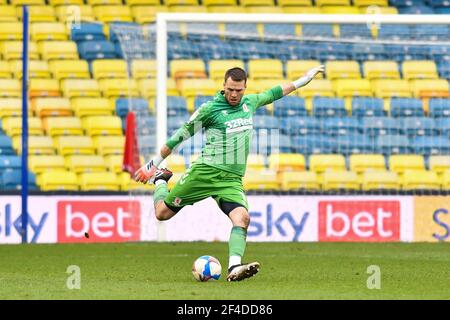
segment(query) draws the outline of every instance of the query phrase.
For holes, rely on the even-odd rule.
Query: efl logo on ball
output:
[[[192,267],[192,271],[194,278],[198,281],[218,280],[221,274],[221,265],[218,259],[211,256],[206,255],[198,258],[194,263]]]

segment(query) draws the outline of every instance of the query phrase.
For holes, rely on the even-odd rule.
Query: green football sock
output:
[[[156,206],[159,201],[164,200],[168,193],[168,188],[167,183],[158,183],[154,192],[154,205]]]
[[[229,242],[229,246],[230,266],[236,264],[241,264],[240,258],[242,258],[244,254],[246,246],[246,239],[247,233],[246,229],[242,228],[243,227],[234,226],[231,231]]]

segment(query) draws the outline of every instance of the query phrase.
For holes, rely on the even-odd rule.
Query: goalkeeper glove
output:
[[[136,172],[134,178],[136,181],[144,183],[144,184],[150,181],[150,183],[156,172],[160,164],[164,159],[159,155],[157,155],[151,160],[143,166],[138,170]]]
[[[310,82],[319,72],[323,72],[326,70],[325,69],[324,65],[320,65],[316,67],[311,69],[302,77],[292,82],[292,83],[296,89],[297,89],[304,86]]]

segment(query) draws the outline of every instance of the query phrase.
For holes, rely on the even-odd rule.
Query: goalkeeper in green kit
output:
[[[242,178],[245,174],[247,158],[250,149],[253,125],[252,117],[258,107],[267,105],[280,98],[307,84],[320,72],[324,72],[324,66],[320,65],[308,71],[304,76],[293,82],[280,85],[259,94],[244,95],[247,79],[247,73],[242,68],[232,68],[225,73],[223,90],[217,93],[213,99],[201,105],[185,124],[162,146],[160,153],[136,172],[134,180],[146,183],[154,183],[156,187],[154,194],[155,215],[158,220],[168,220],[178,213],[184,206],[191,205],[211,196],[215,200],[220,208],[230,219],[233,225],[229,240],[229,264],[227,281],[239,281],[255,275],[259,270],[260,266],[259,262],[245,263],[241,261],[245,251],[247,231],[250,221],[247,201],[243,187]],[[185,140],[191,137],[201,128],[205,128],[207,141],[199,158],[191,164],[172,190],[168,191],[167,183],[173,172],[163,168],[158,168],[162,161],[171,154],[172,150]]]

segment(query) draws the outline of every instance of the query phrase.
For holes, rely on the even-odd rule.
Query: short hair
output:
[[[235,67],[226,71],[224,79],[224,81],[225,83],[230,76],[233,81],[247,81],[247,76],[246,72],[242,68],[236,67]]]

